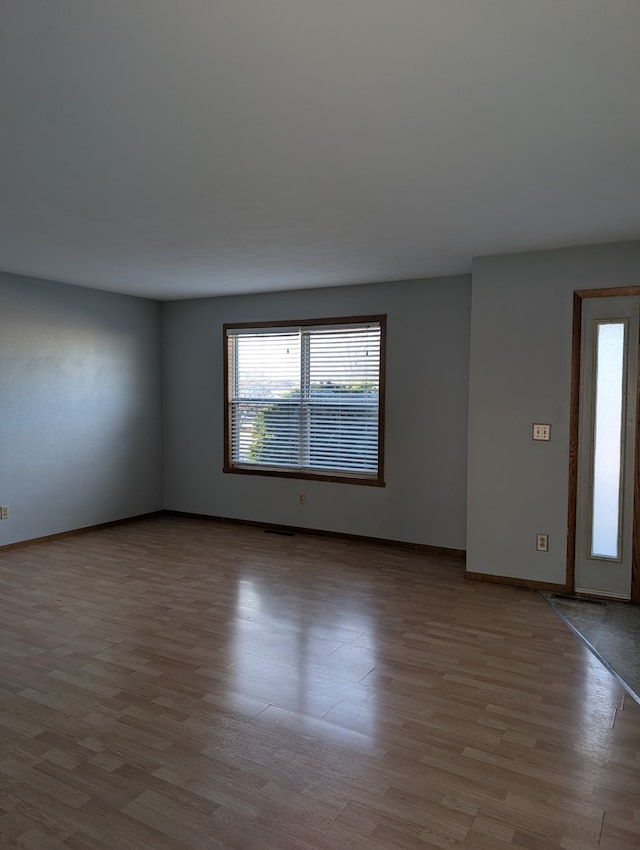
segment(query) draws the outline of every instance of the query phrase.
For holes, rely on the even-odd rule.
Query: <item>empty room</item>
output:
[[[109,0],[4,0],[0,22],[0,847],[33,850],[419,850],[458,847],[468,850],[629,850],[640,847],[640,8],[636,0]]]

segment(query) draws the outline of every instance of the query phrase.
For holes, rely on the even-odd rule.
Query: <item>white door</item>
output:
[[[579,592],[629,600],[631,594],[634,472],[635,455],[640,297],[623,297],[584,299],[582,318],[580,405],[575,589]]]

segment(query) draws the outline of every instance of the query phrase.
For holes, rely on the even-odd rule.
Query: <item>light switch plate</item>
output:
[[[549,424],[534,423],[532,427],[532,439],[538,441],[550,441],[550,435],[551,425]]]

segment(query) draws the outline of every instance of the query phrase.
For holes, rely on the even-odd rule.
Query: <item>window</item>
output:
[[[337,480],[364,484],[383,485],[383,421],[385,316],[374,316],[246,325],[225,325],[225,471]]]
[[[621,559],[622,528],[623,460],[625,451],[624,436],[627,332],[628,321],[597,320],[595,324],[595,372],[592,396],[593,412],[593,424],[591,486],[591,557],[617,560]]]

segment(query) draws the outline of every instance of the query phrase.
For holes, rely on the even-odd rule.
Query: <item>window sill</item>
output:
[[[222,471],[226,474],[235,474],[298,479],[305,480],[313,480],[338,483],[380,487],[384,487],[385,483],[382,477],[374,476],[368,477],[336,472],[317,472],[295,469],[284,469],[265,467],[225,466]]]

